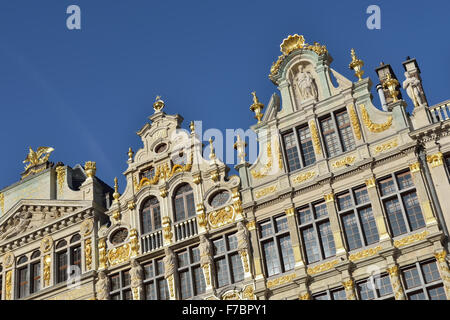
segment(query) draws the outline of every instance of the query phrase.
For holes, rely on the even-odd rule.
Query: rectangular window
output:
[[[77,245],[70,248],[71,255],[70,258],[71,262],[70,260],[70,265],[78,267],[79,272],[81,275],[81,245]],[[73,276],[75,272],[73,269],[72,272],[72,276]]]
[[[368,194],[366,187],[358,187],[340,194],[336,196],[338,210],[342,223],[347,246],[349,251],[379,242],[379,236],[374,216],[372,210]]]
[[[130,270],[124,270],[126,271],[121,271],[110,276],[109,276],[111,288],[110,295],[111,300],[133,300],[131,288],[131,281]],[[144,283],[144,288],[146,287]]]
[[[346,296],[345,289],[343,288],[335,288],[337,289],[328,290],[313,295],[313,300],[346,300]]]
[[[299,227],[307,262],[308,265],[335,255],[335,245],[325,202],[321,202],[319,203],[313,204],[297,209],[297,215]]]
[[[320,124],[321,130],[325,145],[328,157],[333,157],[341,153],[349,151],[355,149],[355,143],[350,121],[348,114],[346,110],[344,110],[331,114],[325,117],[320,120]]]
[[[181,295],[182,299],[186,299],[194,297],[199,295],[205,292],[206,288],[206,284],[204,278],[202,270],[200,267],[200,256],[198,247],[190,247],[186,249],[177,253],[178,261],[178,270],[180,282],[181,290]]]
[[[401,173],[393,174],[386,178],[380,179],[378,183],[384,208],[386,212],[392,237],[395,237],[425,227],[425,223],[411,175],[409,171]]]
[[[298,136],[299,136],[301,152],[304,165],[304,166],[308,166],[315,163],[316,160],[311,136],[310,131],[308,126],[304,126],[304,127],[298,129]]]
[[[265,269],[268,277],[278,274],[286,272],[294,268],[294,260],[292,246],[290,238],[289,230],[287,227],[287,219],[284,215],[276,218],[272,217],[266,222],[263,222],[259,225],[261,230],[260,235],[261,236],[260,240],[263,251]]]
[[[299,158],[297,146],[297,142],[295,136],[293,132],[286,134],[283,136],[284,144],[285,151],[288,165],[289,171],[294,171],[300,168],[301,168],[300,160]]]
[[[19,287],[18,298],[22,298],[28,295],[29,284],[28,277],[28,267],[25,267],[18,270],[18,279]]]
[[[169,298],[167,281],[164,277],[164,264],[162,259],[154,259],[148,262],[143,263],[144,274],[144,278],[143,282],[145,290],[145,296],[146,300],[168,300]]]
[[[36,262],[31,264],[31,288],[30,292],[32,293],[36,292],[40,290],[40,262]]]
[[[63,250],[65,251],[57,252],[56,255],[56,265],[57,277],[56,282],[59,283],[63,282],[67,280],[68,267],[67,263],[67,250]]]
[[[238,252],[238,245],[236,235],[235,233],[221,236],[220,238],[213,240],[214,254],[214,260],[216,268],[217,280],[217,284],[218,288],[231,284],[239,282],[244,280],[244,270],[240,256]]]
[[[392,286],[390,280],[389,275],[385,274],[380,275],[376,275],[357,283],[356,287],[358,295],[360,300],[386,300],[393,299],[394,297]]]
[[[402,268],[402,279],[406,295],[409,300],[447,300],[445,293],[444,287],[435,259],[423,262],[418,262],[413,265]]]

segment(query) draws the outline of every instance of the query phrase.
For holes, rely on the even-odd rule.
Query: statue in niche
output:
[[[237,236],[238,244],[238,250],[241,251],[245,251],[249,249],[249,233],[246,227],[242,221],[241,221],[237,223],[237,227],[238,231],[236,235]]]
[[[200,251],[200,262],[201,266],[212,264],[213,260],[212,255],[213,254],[212,249],[211,243],[209,241],[204,235],[200,235],[200,243],[199,247]]]
[[[304,67],[300,64],[299,71],[297,77],[297,86],[302,100],[313,99],[317,99],[318,95],[318,93],[316,85],[314,81],[314,79],[310,72],[304,72]]]
[[[140,266],[140,265],[136,259],[132,259],[131,262],[131,268],[130,272],[131,280],[131,288],[132,288],[135,295],[135,299],[141,299],[143,298],[141,294],[142,288],[142,284],[144,276],[144,272],[142,266]]]
[[[175,273],[175,256],[173,252],[169,247],[165,248],[165,256],[163,259],[164,266],[165,272],[165,276],[166,280],[168,278]]]
[[[417,107],[425,103],[424,95],[422,87],[421,82],[417,77],[407,72],[404,73],[406,78],[402,84],[404,91],[405,89],[409,97],[413,102],[415,107]]]
[[[109,280],[104,271],[100,271],[98,274],[98,280],[95,286],[96,290],[97,300],[109,300],[110,285]]]

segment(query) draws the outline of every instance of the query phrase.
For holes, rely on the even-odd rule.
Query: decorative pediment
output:
[[[8,213],[2,218],[0,225],[0,242],[7,240],[26,233],[32,230],[37,230],[53,222],[62,217],[79,211],[85,207],[85,205],[63,205],[55,203],[43,205],[41,201],[40,205],[35,201],[23,200],[10,209]]]

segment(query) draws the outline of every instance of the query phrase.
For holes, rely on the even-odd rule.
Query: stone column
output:
[[[421,171],[420,162],[415,162],[409,165],[409,166],[413,181],[415,185],[418,199],[420,203],[421,209],[424,216],[425,224],[426,222],[427,227],[437,225],[437,221],[432,212],[430,199],[428,197],[426,189],[424,180]]]
[[[396,265],[392,265],[392,266],[387,268],[387,272],[388,272],[393,290],[395,297],[396,300],[406,300],[406,298],[403,287],[400,280],[399,269],[400,268]]]
[[[445,168],[443,164],[443,156],[441,152],[438,152],[427,156],[427,161],[429,169],[437,195],[441,207],[443,212],[450,212],[450,201],[448,201],[448,192],[450,185],[447,173]],[[448,228],[450,227],[450,215],[444,215],[445,222]]]
[[[447,252],[444,250],[435,253],[435,257],[437,261],[440,274],[444,284],[445,290],[447,296],[447,300],[450,300],[450,270],[448,266],[448,264],[446,260]]]
[[[301,245],[298,230],[295,219],[295,208],[292,206],[290,206],[284,210],[287,217],[288,227],[289,227],[290,235],[293,251],[295,262],[295,268],[297,269],[298,268],[305,267],[305,264],[302,256]]]
[[[344,247],[343,242],[342,232],[339,223],[339,217],[335,206],[334,199],[334,195],[331,191],[330,193],[324,195],[324,200],[325,198],[328,213],[330,221],[330,225],[332,230],[335,243],[336,251],[336,256],[345,255],[346,251]]]
[[[356,296],[355,292],[354,281],[351,279],[349,279],[342,282],[343,287],[344,285],[347,300],[356,300]]]
[[[382,204],[379,197],[377,190],[376,181],[373,176],[365,180],[365,183],[367,187],[367,190],[371,204],[372,208],[372,212],[374,216],[376,223],[380,239],[380,242],[384,240],[391,240],[390,236],[388,232],[387,226],[383,215]]]

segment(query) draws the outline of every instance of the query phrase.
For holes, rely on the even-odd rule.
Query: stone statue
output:
[[[402,85],[404,90],[406,90],[407,93],[410,98],[413,102],[415,107],[416,107],[425,103],[424,95],[422,87],[421,82],[416,76],[412,75],[408,72],[403,73],[405,74],[406,79],[404,80]]]
[[[134,299],[140,300],[144,297],[141,293],[142,289],[142,284],[144,277],[144,273],[143,269],[140,265],[136,259],[132,259],[131,262],[131,268],[130,272],[131,282],[131,287],[133,291],[134,297]]]
[[[109,279],[106,275],[104,271],[100,271],[98,274],[98,279],[96,285],[95,284],[97,300],[109,300],[110,296],[109,297],[110,290],[110,286]]]
[[[309,99],[310,98],[317,99],[318,95],[317,87],[316,86],[314,82],[314,78],[312,76],[310,72],[305,72],[303,71],[304,67],[300,65],[299,70],[299,72],[297,78],[297,85],[301,96],[303,100]]]
[[[246,227],[242,221],[241,221],[237,223],[237,227],[238,231],[237,234],[238,245],[238,249],[239,251],[244,250],[248,250],[249,248],[249,233]]]
[[[140,265],[136,259],[132,259],[131,262],[131,268],[130,272],[131,280],[131,287],[133,288],[140,287],[142,283],[144,276],[143,268]]]
[[[167,247],[166,249],[165,247],[165,256],[163,259],[164,266],[165,270],[165,272],[164,274],[166,279],[168,278],[175,273],[175,256],[172,250],[171,249]]]
[[[210,242],[204,235],[200,235],[200,243],[199,247],[200,251],[200,262],[201,266],[209,264],[212,264],[213,260],[212,256],[213,252],[212,251],[212,247]]]
[[[18,234],[22,232],[27,228],[31,221],[32,215],[31,213],[26,211],[21,211],[23,212],[18,213],[13,219],[9,220],[3,232],[0,236],[0,240],[5,240],[3,239],[9,238]]]
[[[246,158],[245,148],[247,145],[247,143],[243,140],[241,139],[240,135],[237,135],[237,139],[234,145],[234,147],[237,151],[237,157],[239,158],[239,162],[240,164],[245,163],[245,156]]]

